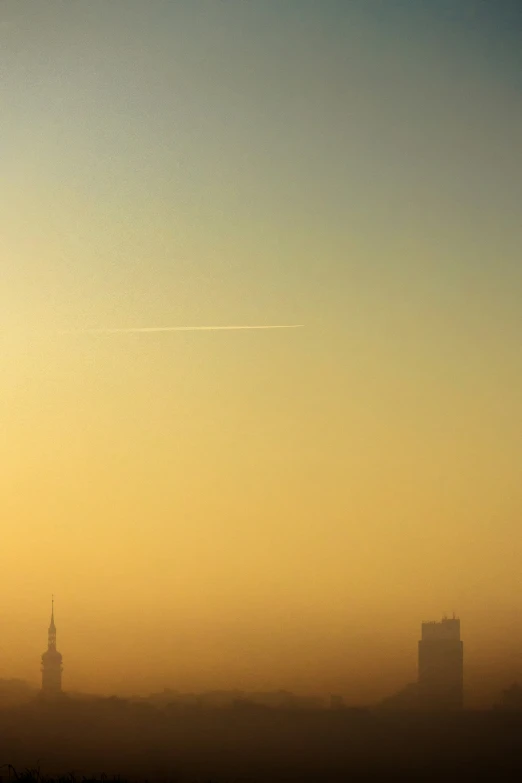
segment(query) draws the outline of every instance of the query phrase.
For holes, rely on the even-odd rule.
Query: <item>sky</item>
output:
[[[0,0],[0,374],[0,510],[2,530],[0,677],[21,677],[37,683],[53,592],[66,689],[125,694],[173,688],[292,689],[301,693],[341,693],[353,703],[381,698],[415,678],[420,623],[455,611],[461,617],[469,698],[522,676],[521,576],[522,366],[522,213],[522,10],[515,0],[445,0],[91,0],[87,2]],[[167,327],[301,325],[299,329],[162,332],[109,331]]]

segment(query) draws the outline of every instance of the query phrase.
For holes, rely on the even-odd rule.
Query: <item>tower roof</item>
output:
[[[54,620],[54,594],[52,597],[52,607],[50,624],[49,628],[49,632],[56,632],[56,628]]]

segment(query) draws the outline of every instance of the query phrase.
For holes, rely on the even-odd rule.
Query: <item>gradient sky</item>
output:
[[[522,264],[522,12],[516,0],[121,0],[0,0],[0,372],[0,493],[2,532],[0,675],[37,680],[53,591],[66,688],[125,694],[164,688],[291,688],[301,692],[340,692],[353,700],[376,698],[415,678],[420,621],[456,611],[461,616],[469,685],[522,677],[521,549],[522,539]],[[286,331],[123,334],[63,334],[69,330],[140,327],[304,323],[304,329]]]

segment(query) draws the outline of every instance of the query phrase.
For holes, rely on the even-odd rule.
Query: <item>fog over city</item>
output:
[[[385,772],[417,758],[405,738],[414,731],[420,760],[446,739],[487,752],[492,765],[518,741],[517,707],[522,679],[521,551],[522,240],[522,7],[518,0],[163,0],[3,0],[0,4],[1,181],[0,190],[0,511],[2,530],[0,677],[0,764],[32,765],[47,757],[49,774],[132,774],[129,751],[136,742],[136,779],[154,779],[145,759],[157,758],[157,777],[174,778],[175,759],[209,741],[206,769],[188,765],[178,779],[230,777],[237,773],[216,759],[226,746],[246,755],[242,776],[255,778],[255,736],[272,748],[256,779],[277,781],[279,747],[307,748],[318,779],[327,743],[339,763],[350,731],[354,748],[397,748],[397,760],[373,754]]]

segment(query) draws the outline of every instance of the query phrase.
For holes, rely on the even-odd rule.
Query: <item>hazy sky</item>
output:
[[[456,610],[461,617],[469,677],[522,676],[521,548],[522,540],[522,264],[522,10],[515,0],[48,0],[0,0],[0,395],[1,611],[0,674],[37,680],[53,591],[66,688],[128,693],[163,688],[260,687],[343,693],[351,699],[375,698],[414,678],[420,622]],[[71,330],[238,324],[305,324],[298,330],[125,334],[63,334]]]

